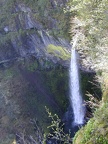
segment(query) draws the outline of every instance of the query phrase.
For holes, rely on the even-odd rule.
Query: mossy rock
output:
[[[77,132],[77,133],[74,138],[74,142],[72,143],[77,144],[108,144],[108,127],[107,129],[108,125],[107,121],[108,119],[108,103],[102,103],[99,109],[97,110],[96,111],[94,115],[94,118],[90,119],[90,120],[87,124],[87,125]]]
[[[53,54],[53,55],[62,59],[63,60],[68,60],[71,56],[69,52],[64,48],[60,46],[56,46],[52,44],[51,44],[47,46],[47,51],[49,54]]]

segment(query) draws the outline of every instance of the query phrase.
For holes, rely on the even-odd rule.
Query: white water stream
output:
[[[70,97],[71,105],[73,109],[74,119],[74,124],[76,125],[83,124],[84,122],[85,108],[84,108],[82,96],[80,91],[79,76],[79,70],[78,66],[77,57],[75,49],[75,47],[77,43],[77,36],[75,40],[76,41],[74,41],[71,54],[71,58],[70,71]]]

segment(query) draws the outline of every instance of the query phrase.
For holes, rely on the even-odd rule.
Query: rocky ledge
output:
[[[59,63],[65,66],[69,64],[68,62],[70,58],[70,54],[69,52],[71,47],[68,41],[64,39],[57,36],[51,35],[51,29],[55,29],[56,32],[58,28],[57,23],[58,23],[57,19],[51,18],[51,16],[48,16],[47,22],[45,24],[47,23],[47,27],[46,29],[43,23],[39,18],[39,11],[35,11],[32,7],[27,6],[27,4],[21,3],[11,2],[11,4],[7,2],[2,3],[2,1],[0,7],[3,15],[1,19],[2,23],[0,29],[0,65],[5,65],[3,64],[8,62],[8,63],[12,61],[19,60],[23,58],[27,57],[30,55],[36,57],[36,59],[43,59],[51,61],[55,63]],[[49,3],[50,5],[53,4],[52,8],[53,10],[57,9],[58,6],[63,7],[64,3],[65,2],[58,2],[58,0],[55,6],[53,5],[56,3],[50,2]],[[7,12],[8,10],[7,14],[3,8],[4,5]],[[46,17],[44,14],[44,18],[45,18]],[[6,18],[6,14],[8,18]]]

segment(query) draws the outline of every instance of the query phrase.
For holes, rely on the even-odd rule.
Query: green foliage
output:
[[[108,25],[108,19],[107,8],[108,10],[107,0],[95,0],[97,1],[89,0],[70,0],[69,3],[70,8],[69,10],[73,13],[75,13],[75,17],[72,17],[72,21],[71,30],[72,35],[78,34],[79,32],[78,43],[76,49],[78,49],[81,54],[81,55],[85,56],[86,60],[84,59],[82,59],[83,64],[88,67],[94,68],[96,71],[100,70],[108,72],[108,65],[107,67],[108,60],[108,51],[106,50],[108,46],[108,42],[107,41],[108,37],[107,33]],[[103,58],[103,60],[100,59]]]
[[[108,111],[107,106],[108,108],[108,103],[104,103],[106,104],[102,104],[100,108],[97,110],[96,111],[94,115],[94,118],[91,119],[84,128],[81,129],[76,135],[74,139],[74,144],[107,144],[108,140],[108,127],[107,129],[108,125],[107,121],[108,117]]]
[[[51,44],[47,46],[47,52],[51,54],[54,54],[55,56],[60,58],[64,60],[68,60],[70,57],[70,53],[64,48],[60,46],[56,46]]]
[[[86,130],[85,128],[84,139],[82,140],[81,141],[82,144],[85,143],[87,142],[85,141],[88,141],[91,137],[92,132],[93,134],[94,129],[93,125],[93,121],[92,120],[88,122],[88,126]]]
[[[55,140],[55,143],[58,143],[63,144],[61,143],[66,144],[71,144],[72,143],[72,139],[70,135],[71,134],[68,134],[64,133],[63,128],[63,124],[61,124],[61,120],[59,119],[58,115],[54,114],[53,116],[51,113],[49,110],[49,109],[46,108],[47,114],[48,112],[48,117],[51,118],[51,125],[47,128],[51,130],[51,133],[48,134],[47,137],[53,140]]]

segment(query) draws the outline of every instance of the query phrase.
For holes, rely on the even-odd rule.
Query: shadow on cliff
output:
[[[24,79],[26,79],[26,80],[29,85],[29,89],[31,89],[31,93],[32,91],[35,95],[35,98],[38,100],[40,99],[42,101],[38,101],[38,104],[39,104],[39,102],[44,103],[44,102],[50,106],[48,107],[51,107],[55,109],[54,111],[56,111],[62,114],[63,113],[60,108],[56,101],[55,101],[54,97],[46,86],[46,84],[43,80],[44,78],[41,72],[39,71],[32,72],[25,70],[21,68],[20,67],[20,71]],[[32,106],[31,109],[31,113],[35,113],[36,110],[37,108],[34,110],[34,112],[32,112]],[[29,94],[30,90],[28,93],[29,96],[30,92]],[[36,108],[37,106],[37,105],[35,106]]]

